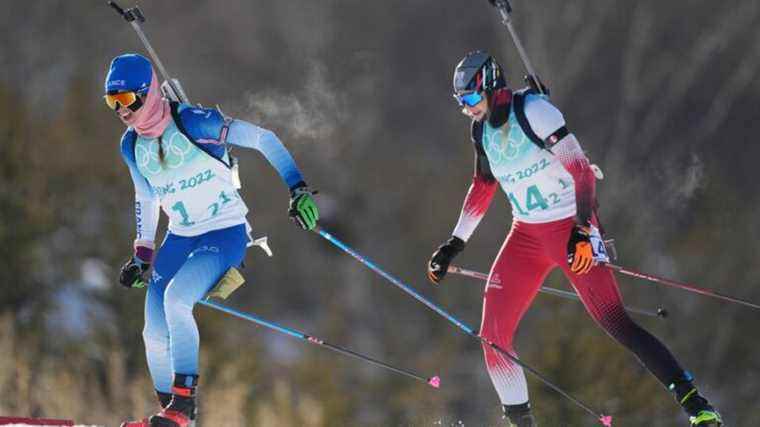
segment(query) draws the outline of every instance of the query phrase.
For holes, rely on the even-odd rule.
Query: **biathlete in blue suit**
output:
[[[136,236],[133,255],[121,269],[120,282],[127,287],[145,287],[148,269],[153,265],[145,303],[145,325],[143,334],[148,364],[161,407],[160,413],[140,421],[123,423],[121,427],[184,427],[193,424],[196,410],[195,393],[198,375],[199,332],[192,311],[195,304],[228,273],[243,262],[246,247],[251,245],[250,227],[246,219],[248,209],[238,193],[237,176],[228,148],[229,144],[259,150],[278,172],[291,192],[289,215],[302,229],[313,229],[318,219],[318,209],[308,188],[292,157],[274,133],[246,122],[225,117],[219,111],[172,102],[162,96],[157,76],[150,62],[138,54],[123,54],[112,60],[105,83],[105,101],[128,127],[121,140],[121,153],[134,182],[135,196]],[[159,215],[159,206],[169,218],[168,232],[154,259],[154,241]]]

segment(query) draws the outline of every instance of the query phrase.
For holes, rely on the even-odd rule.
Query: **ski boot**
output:
[[[689,417],[691,427],[719,427],[723,426],[722,418],[716,409],[710,405],[706,398],[700,395],[697,389],[692,383],[690,378],[687,380],[671,384],[670,389],[675,392],[677,400]]]
[[[530,402],[525,402],[527,403],[516,405],[503,405],[504,415],[509,427],[537,427],[538,425],[531,411]]]
[[[164,393],[156,390],[157,397],[161,408],[162,409],[169,405],[173,394],[168,393]],[[149,427],[149,422],[147,418],[139,421],[127,421],[122,423],[120,427]]]
[[[167,406],[162,409],[158,414],[150,417],[149,422],[149,427],[193,427],[196,414],[195,394],[197,385],[198,375],[193,375],[175,374],[171,400]]]

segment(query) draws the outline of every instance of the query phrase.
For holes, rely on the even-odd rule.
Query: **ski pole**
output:
[[[468,326],[444,310],[392,275],[388,273],[367,258],[360,254],[325,230],[318,226],[313,231],[381,276],[429,308],[443,317],[466,333],[523,368],[532,374],[547,386],[566,398],[593,416],[605,426],[611,426],[612,417],[597,413],[587,405],[556,385],[542,374],[493,342],[480,335],[477,330]]]
[[[484,273],[466,269],[458,266],[448,266],[448,273],[456,274],[485,281],[488,280],[488,275]],[[545,293],[576,301],[581,301],[578,295],[575,293],[562,290],[545,286],[542,286],[538,291]],[[625,306],[625,309],[629,312],[654,317],[668,318],[668,311],[661,307],[655,312],[651,310]]]
[[[668,286],[675,287],[695,293],[747,306],[756,309],[760,309],[760,304],[755,303],[723,294],[713,290],[699,287],[689,284],[648,274],[625,268],[614,264],[606,263],[600,263],[605,267],[623,274]]]
[[[532,86],[541,94],[545,94],[544,86],[541,83],[529,59],[521,41],[517,33],[512,24],[511,17],[512,8],[508,0],[488,0],[492,5],[498,9],[502,19],[502,23],[507,29],[511,37],[521,59],[528,73],[528,78],[532,80],[533,82]]]
[[[317,337],[308,335],[293,329],[282,326],[268,321],[251,314],[241,312],[227,306],[218,303],[207,298],[198,302],[200,304],[249,321],[295,338],[323,347],[347,356],[367,362],[371,364],[426,383],[434,388],[440,388],[440,378],[437,376],[426,378],[408,370],[402,368],[396,367],[343,347],[329,343]]]
[[[110,6],[132,26],[153,60],[166,83],[178,101],[189,104],[190,102],[179,82],[175,79],[170,78],[168,73],[165,68],[141,27],[140,23],[145,22],[145,18],[141,11],[137,6],[124,10],[114,0],[109,0],[108,5]]]

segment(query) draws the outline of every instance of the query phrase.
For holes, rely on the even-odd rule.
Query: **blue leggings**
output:
[[[198,375],[199,332],[193,314],[193,308],[230,268],[239,266],[244,258],[248,237],[245,224],[208,232],[199,236],[183,237],[169,233],[162,244],[154,264],[154,268],[145,302],[145,324],[143,335],[149,368],[156,390],[170,394],[174,374]]]

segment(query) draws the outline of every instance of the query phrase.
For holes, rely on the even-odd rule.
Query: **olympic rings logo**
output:
[[[157,146],[158,145],[155,141],[151,141],[147,144],[136,144],[135,150],[135,154],[138,167],[141,171],[144,171],[154,175],[159,173],[161,170]],[[154,144],[156,147],[155,151],[153,148]]]
[[[172,169],[175,169],[183,165],[186,159],[185,156],[193,151],[193,145],[185,136],[178,132],[176,132],[171,137],[165,147],[166,151],[169,155],[167,157],[167,166]],[[189,156],[188,159],[193,156]]]
[[[165,154],[164,165],[160,160],[158,139],[153,139],[143,144],[137,143],[135,149],[135,154],[138,167],[143,172],[153,175],[159,174],[165,166],[170,169],[176,169],[182,166],[185,162],[193,157],[195,152],[193,144],[183,135],[179,132],[174,132],[171,137],[163,141],[163,147]]]
[[[503,163],[517,158],[528,141],[518,124],[510,123],[506,135],[503,128],[498,129],[491,132],[485,132],[483,136],[484,147],[487,151],[489,160],[493,166],[497,166]]]
[[[507,143],[507,159],[511,160],[517,157],[520,153],[522,148],[528,140],[527,136],[523,132],[521,127],[516,123],[510,123],[510,128],[509,135]]]

